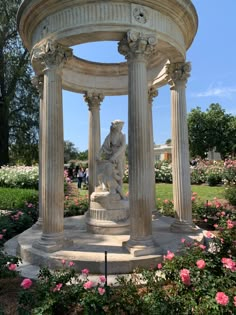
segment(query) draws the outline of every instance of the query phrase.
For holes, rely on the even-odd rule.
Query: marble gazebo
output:
[[[57,266],[61,256],[73,260],[79,269],[84,260],[91,271],[100,272],[103,258],[99,258],[100,252],[105,249],[110,253],[110,272],[128,272],[138,265],[144,266],[161,259],[163,252],[167,249],[178,250],[178,242],[182,235],[190,237],[201,237],[199,230],[192,224],[191,193],[189,166],[189,157],[185,91],[187,80],[190,74],[190,63],[186,61],[186,52],[192,43],[198,27],[198,17],[191,0],[96,0],[23,0],[17,15],[18,29],[24,44],[30,52],[32,64],[35,74],[34,81],[40,94],[40,216],[36,226],[18,238],[20,255],[24,258],[34,264],[51,261],[51,266]],[[97,180],[96,173],[96,157],[100,148],[100,109],[104,97],[114,95],[128,95],[129,191],[129,231],[124,235],[105,235],[85,230],[87,225],[75,217],[64,221],[63,130],[62,97],[62,89],[83,94],[89,113],[89,167],[90,173],[89,196],[94,192]],[[152,99],[158,95],[157,90],[166,84],[170,84],[171,108],[173,180],[174,207],[177,213],[176,219],[163,221],[153,218],[152,212],[155,207],[153,139],[152,112]],[[84,43],[109,40],[118,42],[118,52],[126,57],[127,62],[108,64],[91,62],[74,56],[72,46]]]

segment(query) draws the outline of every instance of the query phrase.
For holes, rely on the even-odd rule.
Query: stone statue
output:
[[[124,122],[120,120],[115,120],[111,123],[110,132],[105,139],[103,144],[99,152],[97,157],[98,167],[98,181],[99,185],[98,190],[107,191],[113,194],[115,193],[119,193],[122,199],[126,199],[122,192],[123,177],[125,164],[125,148],[126,150],[125,135],[121,131],[123,127]]]

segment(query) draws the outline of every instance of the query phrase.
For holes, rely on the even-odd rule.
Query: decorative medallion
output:
[[[148,14],[146,10],[144,8],[140,7],[136,7],[133,11],[133,15],[136,21],[142,24],[145,24],[146,23],[148,18]]]

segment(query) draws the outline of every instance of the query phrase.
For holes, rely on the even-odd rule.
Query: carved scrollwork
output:
[[[60,44],[55,41],[49,40],[48,40],[43,44],[32,49],[31,58],[31,62],[34,63],[34,62],[39,63],[46,69],[52,67],[52,66],[61,67],[67,60],[69,58],[73,56],[72,49],[69,48]]]
[[[153,86],[149,88],[148,91],[148,100],[151,105],[152,105],[153,99],[158,96],[158,90],[154,87]]]
[[[96,107],[100,106],[100,105],[104,98],[104,95],[102,93],[98,93],[93,91],[88,91],[86,92],[85,92],[84,96],[84,100],[88,105],[89,106],[89,110],[90,110],[94,107]]]
[[[136,21],[142,24],[145,24],[147,22],[148,18],[148,13],[144,8],[140,7],[135,7],[133,11],[133,15]]]
[[[166,67],[166,72],[168,76],[168,80],[170,85],[174,85],[177,81],[187,81],[188,77],[190,76],[191,66],[190,62],[185,62],[187,63],[181,62],[177,62],[179,63],[175,63],[167,64]]]
[[[129,31],[124,39],[120,41],[118,47],[118,51],[122,54],[128,59],[134,57],[141,56],[141,55],[145,57],[149,56],[155,51],[155,47],[157,42],[155,35],[149,34],[144,34],[140,32],[130,31]]]

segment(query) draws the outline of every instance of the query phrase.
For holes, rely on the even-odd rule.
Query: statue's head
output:
[[[121,130],[123,128],[124,122],[124,121],[119,120],[116,120],[112,121],[111,125],[111,129],[117,129]]]

